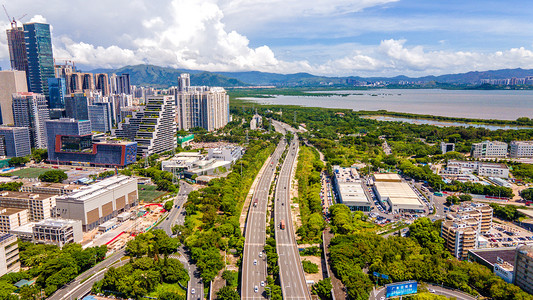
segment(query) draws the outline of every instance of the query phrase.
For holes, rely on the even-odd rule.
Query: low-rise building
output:
[[[508,146],[507,143],[496,141],[484,141],[484,142],[472,144],[471,153],[473,158],[497,158],[506,157],[507,155]]]
[[[481,264],[487,267],[493,271],[496,275],[500,277],[504,280],[509,283],[513,283],[514,273],[514,267],[516,252],[516,248],[512,247],[506,247],[502,248],[495,248],[481,249],[469,250],[468,255],[468,261],[475,262]]]
[[[440,147],[441,145],[441,150],[442,154],[446,154],[444,153],[455,151],[455,143],[449,143],[441,142]]]
[[[339,198],[340,202],[348,206],[351,210],[366,211],[370,211],[372,207],[371,202],[364,190],[363,184],[356,169],[352,167],[349,168],[337,166],[333,166],[334,177],[333,182],[333,186]]]
[[[161,162],[161,166],[162,170],[188,177],[195,175],[199,176],[204,175],[212,175],[223,170],[229,170],[235,162],[237,160],[241,158],[243,153],[243,148],[238,146],[230,146],[226,147],[208,149],[208,155],[201,154],[200,152],[181,152],[177,154],[171,159]]]
[[[67,195],[58,196],[56,200],[56,215],[61,218],[68,219],[81,220],[83,231],[91,230],[136,205],[138,201],[138,193],[137,180],[133,177],[120,175],[108,178],[88,186],[81,188],[74,192]]]
[[[252,118],[250,122],[250,129],[252,130],[256,130],[261,128],[262,124],[262,117],[260,115],[256,114],[252,117]]]
[[[533,157],[533,141],[512,141],[510,144],[510,152],[509,156],[512,158],[529,158]]]
[[[395,213],[410,212],[424,212],[425,208],[418,196],[414,191],[407,183],[402,181],[400,175],[393,173],[389,173],[385,174],[373,174],[373,188],[376,195],[381,202],[386,203],[389,207],[391,212]]]
[[[504,178],[509,178],[509,168],[504,164],[482,162],[480,161],[467,161],[449,160],[447,166],[442,172],[443,175],[467,175],[476,173],[481,176]]]
[[[0,207],[24,209],[27,209],[29,214],[29,219],[33,221],[37,221],[53,217],[51,216],[56,204],[56,197],[58,196],[53,195],[8,191],[2,191],[0,194]]]
[[[20,189],[21,192],[32,193],[44,194],[55,195],[63,195],[71,193],[82,187],[81,185],[73,184],[54,183],[44,182],[27,182],[22,185]]]
[[[79,220],[51,219],[45,219],[33,225],[32,232],[33,242],[36,243],[53,244],[62,247],[69,243],[77,243],[83,240],[82,222]]]
[[[4,233],[8,233],[12,230],[24,225],[28,223],[28,210],[26,209],[12,208],[8,208],[0,207],[0,232]]]
[[[0,276],[4,275],[11,272],[16,272],[20,271],[20,266],[19,251],[18,246],[17,237],[11,234],[2,234],[0,237]]]

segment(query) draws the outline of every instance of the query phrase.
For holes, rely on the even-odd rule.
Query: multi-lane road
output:
[[[241,299],[261,299],[266,297],[265,289],[267,277],[267,264],[265,252],[263,253],[266,240],[266,220],[269,193],[274,174],[280,158],[286,146],[286,142],[282,139],[268,161],[259,179],[258,184],[254,190],[248,213],[245,229],[245,240],[243,256],[241,290]]]
[[[290,197],[291,179],[291,175],[294,163],[297,158],[298,146],[297,136],[290,142],[288,151],[281,169],[276,187],[274,204],[275,203],[274,219],[275,223],[275,233],[280,275],[280,279],[283,297],[285,299],[311,299],[309,291],[307,287],[303,269],[298,251],[295,234],[292,225]]]

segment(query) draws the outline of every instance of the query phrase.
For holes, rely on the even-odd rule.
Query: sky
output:
[[[138,64],[151,64],[178,68],[211,71],[261,71],[287,74],[301,72],[330,76],[422,76],[512,68],[533,68],[533,10],[529,1],[500,0],[285,0],[18,0],[4,3],[10,16],[17,18],[26,15],[21,22],[45,22],[51,24],[54,55],[57,61],[73,60],[80,69],[113,68]],[[9,70],[9,56],[5,34],[0,40],[0,67]],[[1,28],[10,28],[5,15],[0,21]]]

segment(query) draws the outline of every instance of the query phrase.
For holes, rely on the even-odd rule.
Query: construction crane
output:
[[[22,19],[28,15],[26,14],[23,15],[17,19],[14,18],[16,17],[10,17],[6,8],[5,5],[2,5],[5,13],[11,25],[12,30],[13,29],[17,28],[17,20],[21,22],[22,24]]]

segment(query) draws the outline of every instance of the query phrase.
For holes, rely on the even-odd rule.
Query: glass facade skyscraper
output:
[[[29,92],[39,93],[44,94],[48,100],[49,96],[48,78],[55,78],[50,28],[50,24],[36,23],[23,24],[28,64],[27,78]]]
[[[68,118],[72,118],[78,120],[89,120],[88,109],[88,100],[86,94],[82,93],[73,93],[69,97],[65,97],[65,105],[66,115]]]
[[[66,84],[64,78],[48,78],[49,94],[49,105],[50,109],[65,109],[65,100],[64,100],[66,93]]]

